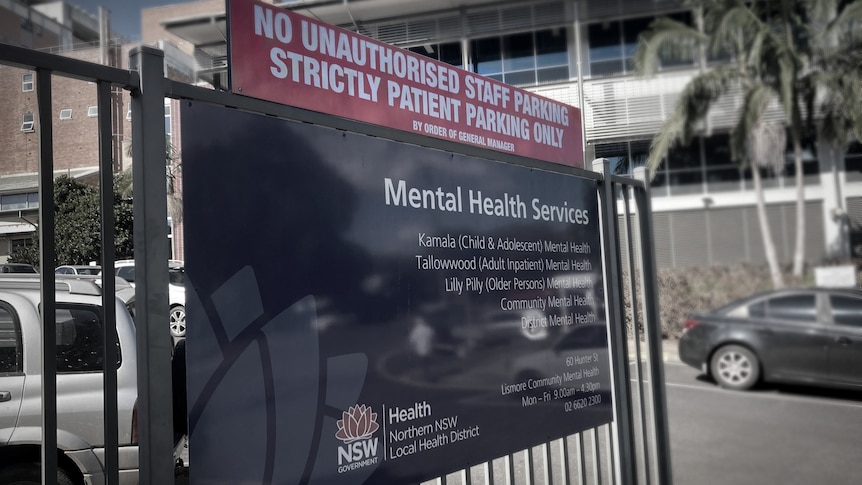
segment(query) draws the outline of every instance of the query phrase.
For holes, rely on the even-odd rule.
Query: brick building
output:
[[[47,121],[38,119],[35,72],[0,65],[0,100],[5,108],[0,113],[0,207],[0,262],[5,261],[16,248],[29,243],[35,230],[34,223],[38,216],[38,173],[39,157],[38,124]],[[0,0],[0,42],[56,53],[77,59],[121,68],[127,67],[129,51],[136,46],[114,33],[106,36],[99,31],[110,32],[107,12],[100,12],[102,19],[63,1],[44,2],[32,1]],[[52,116],[55,176],[65,174],[89,183],[98,183],[97,86],[93,83],[53,75],[52,82]],[[131,141],[130,98],[127,90],[115,89],[111,100],[113,145],[111,156],[114,173],[131,169],[130,145]],[[188,82],[192,81],[191,58],[166,40],[152,43],[165,52],[166,73],[171,78]],[[174,217],[169,219],[173,241],[171,259],[183,259],[180,222]],[[169,138],[177,132],[178,122],[170,115],[174,110],[169,100],[165,103],[165,127]]]

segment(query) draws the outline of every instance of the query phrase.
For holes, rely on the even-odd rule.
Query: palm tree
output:
[[[798,82],[798,91],[802,104],[807,107],[807,124],[816,135],[817,158],[836,175],[841,160],[845,158],[848,145],[854,135],[857,140],[862,140],[862,0],[849,1],[833,0],[807,0],[797,2],[800,6],[799,13],[789,18],[794,29],[803,33],[801,45],[805,65]],[[845,241],[831,251],[843,258],[849,257]],[[839,184],[835,182],[835,196],[839,199],[836,204],[839,208],[844,205],[839,190]]]
[[[797,13],[797,0],[780,0],[777,6],[778,12],[769,12],[777,25],[775,40],[778,50],[774,53],[776,62],[772,65],[777,66],[777,74],[774,78],[774,84],[780,95],[786,119],[790,121],[790,130],[793,147],[796,197],[795,211],[796,217],[795,251],[793,261],[793,275],[797,278],[801,278],[804,272],[806,223],[805,210],[805,196],[802,151],[803,153],[802,141],[805,124],[803,120],[801,104],[804,100],[802,84],[798,81],[804,68],[804,60],[800,54],[800,45],[804,39],[799,28],[801,17]]]
[[[166,139],[165,151],[167,196],[167,203],[168,215],[176,222],[181,222],[183,218],[183,211],[182,194],[180,189],[182,165],[179,161],[181,157],[180,152]],[[133,198],[133,188],[132,171],[129,167],[128,169],[116,175],[115,182],[119,194],[126,198]],[[130,143],[125,154],[131,157],[131,144]]]
[[[660,18],[653,23],[650,30],[644,33],[634,59],[636,68],[642,75],[653,75],[656,71],[660,57],[701,58],[702,71],[690,80],[682,92],[673,112],[663,124],[653,140],[647,165],[652,175],[671,148],[690,143],[710,109],[720,98],[737,87],[743,92],[742,105],[731,133],[730,144],[732,156],[742,167],[751,169],[757,200],[757,211],[766,256],[774,287],[779,288],[784,285],[775,247],[767,219],[761,179],[761,168],[783,169],[786,146],[786,139],[778,136],[779,129],[773,124],[765,123],[763,116],[770,102],[780,94],[776,77],[787,57],[777,55],[786,51],[786,45],[781,44],[774,33],[755,10],[756,6],[733,0],[693,0],[692,4],[700,29],[671,19]],[[702,66],[706,51],[718,55],[728,55],[733,61],[708,69]],[[760,157],[764,153],[781,154],[781,157]]]

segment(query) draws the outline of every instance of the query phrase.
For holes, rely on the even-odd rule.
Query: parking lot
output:
[[[674,483],[684,485],[741,484],[841,484],[862,483],[862,462],[859,458],[859,447],[862,434],[862,393],[803,387],[765,386],[746,392],[723,390],[702,375],[698,370],[669,360],[665,366]]]

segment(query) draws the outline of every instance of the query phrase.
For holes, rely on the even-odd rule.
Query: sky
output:
[[[140,12],[144,8],[183,3],[187,3],[191,0],[65,0],[69,3],[76,5],[94,16],[98,16],[98,9],[100,5],[106,7],[110,12],[111,29],[135,41],[141,40],[141,23]]]

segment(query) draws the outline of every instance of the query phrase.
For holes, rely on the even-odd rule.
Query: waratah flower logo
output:
[[[359,405],[351,406],[348,411],[342,412],[342,419],[337,421],[338,430],[335,436],[346,444],[356,441],[370,438],[379,427],[377,421],[377,413],[372,412],[372,408],[364,405]]]

